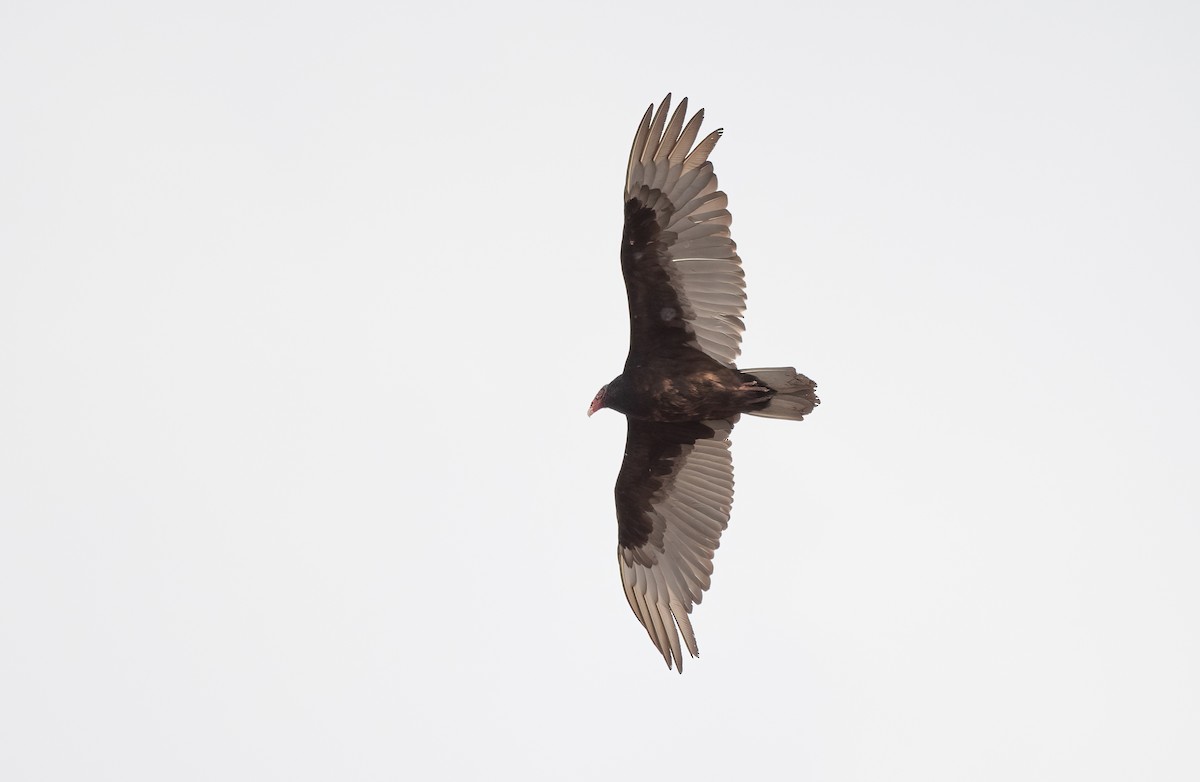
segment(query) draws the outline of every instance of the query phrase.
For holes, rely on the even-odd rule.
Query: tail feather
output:
[[[801,420],[821,403],[815,392],[817,384],[791,367],[751,369],[740,370],[742,374],[751,376],[760,383],[772,389],[775,393],[765,407],[755,410],[746,410],[747,414],[762,417],[790,420]]]

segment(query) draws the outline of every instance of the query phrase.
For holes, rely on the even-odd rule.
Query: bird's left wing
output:
[[[733,475],[729,436],[736,419],[672,424],[629,419],[625,458],[615,488],[619,535],[618,557],[626,598],[666,662],[682,671],[683,664],[679,630],[691,656],[699,656],[696,640],[688,615],[710,585],[713,556],[721,534],[728,524],[733,496]]]
[[[695,144],[704,114],[700,110],[685,124],[687,100],[683,100],[668,122],[669,94],[655,113],[650,106],[641,121],[630,152],[625,190],[625,218],[621,259],[630,307],[630,360],[636,363],[642,356],[658,354],[687,345],[730,367],[739,354],[745,307],[744,275],[729,228],[731,221],[726,194],[720,190],[709,156],[720,137],[721,130],[714,131]]]

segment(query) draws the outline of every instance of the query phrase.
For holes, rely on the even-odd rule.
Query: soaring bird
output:
[[[745,307],[744,274],[730,233],[731,215],[708,158],[723,132],[719,128],[695,145],[704,114],[701,109],[688,122],[686,97],[667,121],[671,97],[668,93],[656,112],[651,104],[639,123],[629,156],[626,179],[621,265],[626,285],[630,322],[629,350],[623,372],[598,391],[591,403],[587,415],[608,407],[627,416],[627,439],[624,458],[615,486],[619,567],[628,603],[666,662],[683,672],[682,640],[692,658],[699,654],[689,615],[710,585],[713,555],[729,519],[734,490],[729,434],[741,414],[800,421],[817,407],[816,384],[790,367],[739,370],[734,363],[739,354]]]

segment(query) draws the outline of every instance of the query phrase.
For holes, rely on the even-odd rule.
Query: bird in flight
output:
[[[713,555],[728,523],[734,490],[729,435],[740,414],[799,421],[817,406],[816,383],[789,367],[739,370],[734,363],[739,354],[745,306],[744,276],[730,231],[731,215],[708,158],[723,132],[718,129],[696,144],[703,116],[701,109],[688,122],[686,97],[668,120],[669,93],[655,112],[651,104],[638,126],[628,161],[621,256],[630,316],[630,346],[623,372],[599,390],[590,404],[588,416],[605,407],[626,414],[627,436],[624,459],[615,485],[619,564],[626,600],[669,666],[683,671],[682,641],[693,658],[699,653],[689,615],[710,585]]]

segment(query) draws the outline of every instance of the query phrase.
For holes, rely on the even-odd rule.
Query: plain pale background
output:
[[[1200,7],[1192,3],[340,3],[6,3],[0,11],[0,770],[3,780],[787,779],[836,780],[1192,780],[1200,778],[1200,454],[1200,270]],[[616,567],[612,490],[625,435],[619,414],[584,415],[593,393],[621,369],[628,327],[617,257],[625,158],[641,112],[671,89],[727,131],[713,155],[749,280],[744,366],[793,364],[819,381],[824,405],[803,425],[746,418],[734,433],[737,498],[709,594],[693,615],[703,657],[669,673],[625,604]]]

